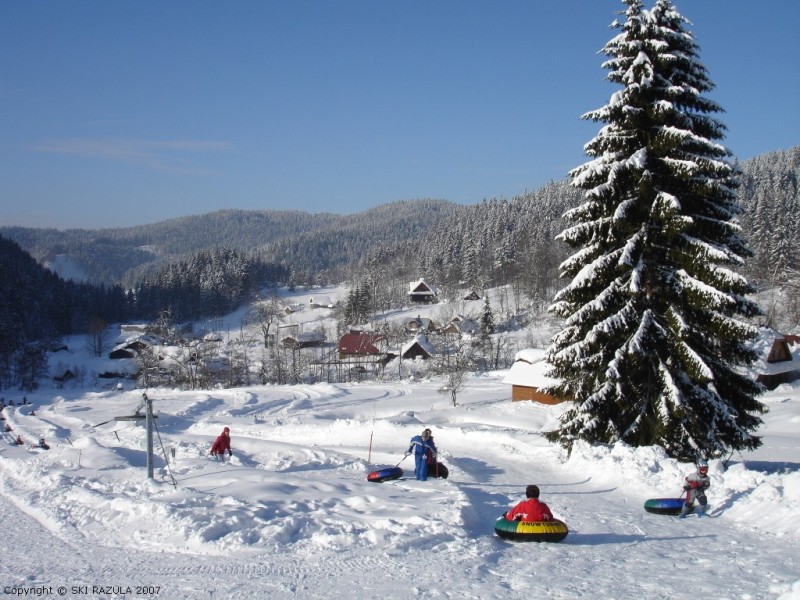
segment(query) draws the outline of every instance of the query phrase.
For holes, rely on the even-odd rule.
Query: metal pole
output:
[[[145,395],[146,420],[147,442],[147,475],[149,479],[154,479],[153,460],[153,435],[154,423],[152,407],[152,400]]]

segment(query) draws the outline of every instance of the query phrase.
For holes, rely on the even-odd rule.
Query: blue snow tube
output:
[[[685,502],[683,498],[658,498],[654,499],[645,500],[644,507],[645,511],[655,514],[668,515],[678,515],[681,511],[682,506]]]

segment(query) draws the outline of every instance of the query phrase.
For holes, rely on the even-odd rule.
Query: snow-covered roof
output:
[[[418,281],[414,282],[410,282],[409,286],[409,290],[408,294],[421,295],[435,295],[439,292],[435,286],[426,283],[423,279],[419,279]]]
[[[418,335],[412,340],[408,342],[401,347],[401,355],[405,355],[415,344],[419,345],[427,354],[432,356],[435,352],[434,346],[430,343],[425,335]]]
[[[309,304],[312,306],[317,306],[322,307],[333,308],[335,305],[329,296],[324,295],[320,296],[314,296],[309,299]]]
[[[445,329],[446,333],[449,330],[464,334],[476,334],[480,332],[480,327],[476,320],[462,317],[455,317]]]
[[[366,332],[351,332],[343,335],[340,339],[338,348],[339,352],[347,354],[381,354],[381,350],[377,346],[382,342],[386,343],[386,336],[381,334]]]
[[[324,341],[325,337],[324,333],[320,331],[313,331],[311,332],[307,332],[295,333],[287,335],[284,339],[292,339],[302,343],[305,342],[309,342]]]
[[[543,349],[525,349],[518,352],[515,356],[515,361],[502,382],[506,384],[529,387],[539,388],[558,383],[556,379],[546,376],[545,373],[550,369],[550,365],[545,362],[546,351]]]
[[[800,342],[797,341],[797,336],[785,336],[771,329],[764,329],[755,343],[755,348],[758,353],[759,358],[753,366],[759,374],[768,375],[776,375],[800,370]],[[785,343],[791,354],[791,360],[783,360],[776,362],[768,362],[767,360],[773,348],[776,343]]]
[[[433,329],[435,324],[433,320],[429,318],[425,318],[418,316],[406,322],[406,329],[413,331],[429,331]]]

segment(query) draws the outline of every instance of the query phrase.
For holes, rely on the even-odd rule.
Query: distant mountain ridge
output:
[[[417,235],[454,210],[456,205],[447,201],[420,200],[394,202],[351,215],[294,211],[226,209],[209,213],[166,220],[152,224],[125,228],[59,230],[52,228],[0,227],[0,235],[15,241],[41,263],[59,271],[59,262],[65,265],[67,256],[72,270],[83,269],[91,283],[131,285],[151,267],[168,259],[178,259],[200,250],[222,247],[245,251],[274,246],[285,262],[293,261],[291,249],[304,240],[322,240],[348,233],[386,243],[394,238],[393,232]]]
[[[476,283],[493,280],[497,285],[496,272],[516,263],[518,270],[530,262],[532,254],[553,253],[545,270],[551,278],[560,245],[552,240],[562,228],[561,215],[582,199],[567,180],[553,182],[509,200],[495,198],[476,205],[458,205],[448,201],[427,199],[396,201],[350,215],[293,211],[228,209],[127,228],[57,230],[41,228],[0,227],[0,235],[12,240],[41,263],[68,279],[84,272],[88,283],[132,287],[164,266],[203,250],[223,247],[253,254],[259,260],[282,265],[294,274],[294,282],[305,284],[323,283],[355,276],[355,268],[375,264],[406,277],[426,274],[441,281]],[[767,153],[741,163],[743,173],[740,200],[747,214],[741,219],[744,233],[757,253],[748,276],[760,278],[765,274],[798,268],[800,229],[798,185],[800,178],[800,146],[786,150]]]

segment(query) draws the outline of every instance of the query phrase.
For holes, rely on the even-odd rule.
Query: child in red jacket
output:
[[[216,439],[212,446],[210,451],[213,456],[223,456],[226,450],[230,456],[232,456],[230,435],[230,431],[229,427],[225,427],[220,435]]]
[[[534,485],[528,485],[526,489],[526,500],[522,501],[504,515],[506,519],[512,521],[516,520],[533,521],[549,521],[554,518],[548,506],[544,503],[538,500],[540,493],[538,486]]]

